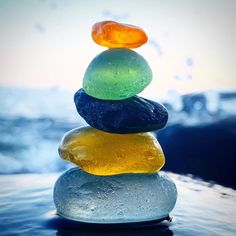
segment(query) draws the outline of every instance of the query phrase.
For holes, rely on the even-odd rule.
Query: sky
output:
[[[0,0],[0,85],[9,86],[44,88],[58,86],[66,89],[77,90],[81,87],[84,73],[91,60],[98,54],[107,49],[94,43],[91,38],[91,28],[94,23],[104,20],[114,20],[143,27],[149,38],[149,42],[134,51],[142,55],[149,63],[153,72],[153,82],[141,93],[145,95],[154,96],[165,94],[169,91],[176,91],[180,93],[186,93],[205,90],[221,89],[228,90],[236,89],[236,29],[235,25],[236,19],[236,1],[232,0],[164,0],[121,0],[117,1],[111,0],[28,0]]]

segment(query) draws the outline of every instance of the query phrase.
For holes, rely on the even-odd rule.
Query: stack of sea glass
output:
[[[159,103],[137,96],[152,80],[152,72],[146,60],[130,48],[136,48],[147,42],[147,36],[141,28],[110,21],[104,21],[94,25],[92,29],[92,38],[97,44],[110,48],[95,57],[86,70],[83,81],[83,88],[77,91],[74,97],[75,104],[78,112],[90,126],[76,128],[66,133],[61,142],[59,149],[59,153],[62,158],[79,166],[66,171],[57,181],[54,190],[54,201],[58,214],[66,218],[82,222],[111,224],[109,223],[125,223],[167,220],[176,202],[177,196],[176,186],[172,180],[165,175],[158,173],[165,163],[165,158],[160,145],[155,137],[149,132],[165,127],[168,117],[167,110]]]

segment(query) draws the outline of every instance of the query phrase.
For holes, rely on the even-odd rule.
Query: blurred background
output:
[[[166,154],[165,170],[183,174],[188,174],[231,187],[236,189],[236,181],[234,177],[235,166],[236,128],[236,43],[236,1],[224,1],[216,0],[200,1],[182,0],[115,1],[95,0],[97,1],[55,0],[0,0],[0,130],[1,134],[0,145],[0,174],[37,173],[45,173],[63,171],[71,165],[60,159],[57,152],[59,141],[67,130],[86,124],[76,112],[72,96],[82,85],[83,74],[91,60],[99,53],[106,49],[93,42],[90,35],[92,25],[96,22],[104,20],[113,20],[140,26],[145,30],[149,37],[149,43],[135,50],[149,62],[154,74],[153,81],[140,95],[163,103],[168,109],[170,115],[168,125],[156,134]]]

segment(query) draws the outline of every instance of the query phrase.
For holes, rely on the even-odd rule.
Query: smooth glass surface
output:
[[[113,134],[98,130],[91,127],[80,127],[72,130],[65,134],[59,146],[59,154],[64,159],[74,163],[80,167],[86,172],[97,175],[113,175],[125,173],[152,173],[161,169],[165,162],[165,158],[161,147],[156,138],[150,133],[124,134]]]
[[[119,23],[114,21],[103,21],[95,24],[92,28],[92,37],[95,42],[101,46],[104,46],[110,48],[135,48],[139,47],[147,42],[148,38],[144,31],[139,27],[131,25]]]

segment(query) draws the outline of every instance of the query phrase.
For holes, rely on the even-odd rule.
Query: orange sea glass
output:
[[[119,22],[109,21],[103,21],[95,24],[92,28],[92,37],[95,42],[100,45],[103,46],[110,48],[135,48],[139,47],[147,42],[148,38],[146,34],[141,28],[132,25],[117,23]]]

